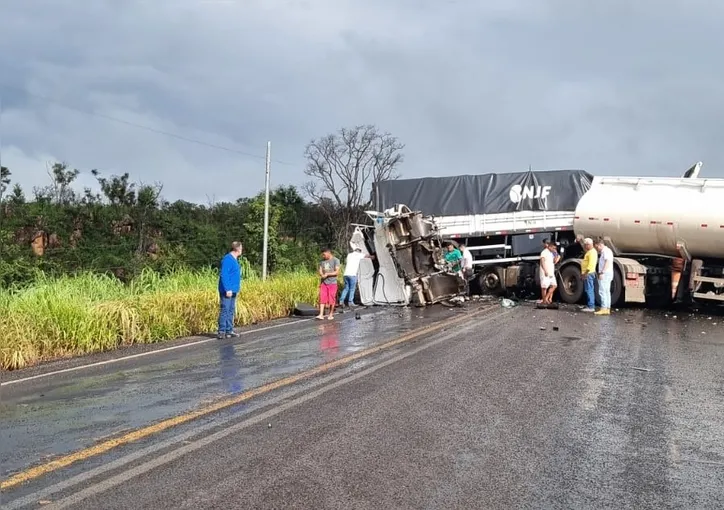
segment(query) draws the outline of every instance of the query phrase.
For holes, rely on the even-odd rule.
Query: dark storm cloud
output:
[[[267,139],[273,140],[274,158],[291,164],[273,166],[273,183],[302,183],[304,144],[344,125],[372,122],[400,137],[407,144],[405,176],[522,170],[530,164],[537,168],[584,168],[599,174],[677,175],[698,159],[705,160],[704,174],[724,176],[724,159],[719,152],[724,101],[718,89],[723,69],[715,64],[724,44],[718,28],[723,18],[722,8],[702,1],[655,1],[588,3],[561,0],[457,1],[442,2],[321,0],[293,1],[108,1],[62,2],[34,0],[4,4],[0,28],[0,81],[4,108],[2,120],[3,161],[27,187],[45,183],[45,160],[63,159],[86,172],[92,168],[129,173],[144,181],[163,180],[168,198],[223,199],[254,193],[263,186],[263,156]],[[259,155],[255,158],[183,142],[74,110],[108,116]]]

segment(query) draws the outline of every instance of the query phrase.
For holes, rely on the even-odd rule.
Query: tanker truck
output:
[[[602,237],[616,257],[612,287],[612,303],[617,306],[625,302],[642,303],[657,306],[692,300],[724,301],[724,179],[703,179],[698,177],[702,165],[699,161],[678,178],[595,177],[582,170],[560,170],[396,180],[374,183],[372,197],[377,211],[396,210],[403,204],[411,210],[424,212],[442,236],[454,244],[464,243],[474,258],[475,278],[470,282],[483,293],[498,294],[523,291],[536,292],[539,284],[537,267],[543,240],[548,239],[556,243],[562,258],[557,269],[559,298],[566,303],[579,303],[583,297],[581,270],[582,248],[577,239],[584,237]]]
[[[709,179],[687,176],[679,178],[595,177],[590,188],[579,200],[573,220],[573,230],[578,237],[601,237],[615,255],[614,278],[612,286],[612,303],[634,302],[660,306],[675,302],[709,301],[724,302],[724,179]],[[578,303],[582,297],[580,257],[564,257],[559,269],[559,295],[565,303]],[[698,175],[699,163],[689,175]]]

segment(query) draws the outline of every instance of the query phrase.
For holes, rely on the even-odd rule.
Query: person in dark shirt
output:
[[[242,278],[240,265],[238,260],[242,253],[242,242],[235,241],[231,245],[231,250],[222,258],[221,263],[218,286],[218,290],[220,298],[220,309],[218,321],[218,333],[217,338],[221,339],[239,336],[233,331],[236,300],[236,298],[241,289]]]

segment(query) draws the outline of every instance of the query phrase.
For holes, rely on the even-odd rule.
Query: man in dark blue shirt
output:
[[[239,336],[233,331],[236,298],[241,288],[241,284],[242,278],[240,265],[238,259],[242,253],[242,246],[241,242],[236,241],[231,244],[231,251],[224,256],[221,261],[218,289],[220,297],[220,310],[218,322],[218,333],[217,338],[221,339]]]

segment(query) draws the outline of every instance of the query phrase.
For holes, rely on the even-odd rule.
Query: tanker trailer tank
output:
[[[683,243],[690,256],[698,258],[724,258],[724,179],[651,178],[595,177],[591,189],[579,200],[574,219],[574,230],[578,235],[609,237],[618,252],[630,254],[657,254],[675,257],[681,256],[677,246]]]
[[[652,269],[665,266],[672,271],[671,280],[674,294],[683,268],[692,268],[691,292],[701,294],[702,283],[714,285],[709,298],[724,301],[724,281],[722,271],[724,264],[724,179],[678,178],[596,177],[587,193],[579,200],[573,223],[575,233],[587,237],[602,237],[610,244],[619,261],[630,262],[630,267],[618,269],[626,274],[623,280],[633,280],[636,272],[641,276],[656,273]],[[629,281],[623,282],[628,289]]]

